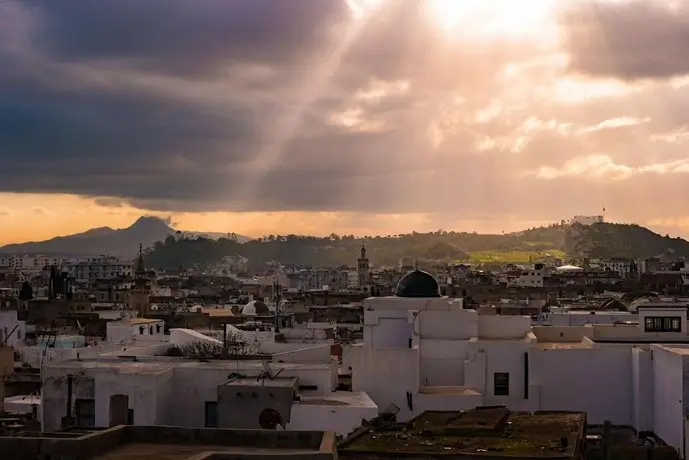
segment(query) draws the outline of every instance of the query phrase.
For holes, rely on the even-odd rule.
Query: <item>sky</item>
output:
[[[142,215],[158,215],[187,230],[234,232],[251,236],[292,233],[372,235],[441,229],[500,233],[603,212],[607,220],[641,224],[663,233],[689,237],[689,59],[689,4],[677,0],[229,0],[0,0],[0,244],[44,239],[100,226],[125,227]]]

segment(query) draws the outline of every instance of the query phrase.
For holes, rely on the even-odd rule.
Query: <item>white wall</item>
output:
[[[464,364],[469,348],[469,339],[476,335],[479,323],[476,311],[472,310],[448,309],[444,310],[429,309],[412,313],[410,320],[413,325],[413,331],[414,335],[413,344],[418,344],[420,356],[420,365],[419,385],[424,386],[460,386],[464,384]]]
[[[478,315],[478,336],[482,339],[522,339],[531,329],[532,319],[528,316],[516,316],[510,315],[506,316],[494,315]]]
[[[108,322],[106,325],[106,341],[110,343],[127,344],[133,343],[134,339],[131,325],[123,323],[124,322]]]
[[[529,394],[529,399],[525,399],[525,354],[529,353],[530,342],[526,340],[518,341],[476,340],[471,342],[471,355],[478,355],[480,350],[485,358],[485,367],[475,366],[475,372],[484,372],[485,378],[484,387],[479,387],[484,393],[484,405],[505,405],[517,410],[531,410],[533,395]],[[494,394],[494,377],[495,373],[509,373],[509,392],[507,396]],[[529,365],[529,376],[533,375],[531,370],[532,364],[530,360]]]
[[[305,398],[293,405],[291,411],[290,423],[286,427],[290,430],[322,430],[333,431],[344,437],[361,426],[363,420],[370,420],[378,416],[379,409],[365,393],[356,393],[346,392],[343,398],[338,398],[339,394],[344,392],[336,392],[327,399],[337,401],[341,399],[344,405],[314,403],[310,403],[311,398]],[[351,399],[362,399],[362,404],[351,404]]]
[[[364,344],[370,347],[382,349],[389,348],[409,348],[409,341],[413,336],[413,325],[416,321],[410,312],[432,310],[449,310],[460,311],[462,302],[444,298],[433,298],[429,299],[419,298],[373,297],[363,301],[364,317]],[[462,327],[461,323],[454,323],[455,328]],[[446,324],[439,327],[451,327],[453,324]]]
[[[301,344],[301,348],[289,351],[280,352],[273,354],[272,359],[274,363],[284,362],[301,363],[330,363],[332,359],[330,352],[332,347],[328,344],[324,345],[307,345]]]
[[[419,347],[420,359],[420,366],[419,364],[420,375],[419,384],[423,386],[459,386],[464,385],[465,378],[464,373],[464,362],[468,353],[469,347],[468,341],[464,340],[440,340],[428,339],[422,341]]]
[[[178,328],[170,329],[170,343],[173,345],[178,345],[178,346],[201,341],[206,342],[218,344],[222,344],[221,341],[207,336],[196,331],[190,329]]]
[[[654,406],[653,417],[653,431],[668,444],[676,447],[683,448],[683,433],[684,429],[683,422],[683,355],[672,352],[665,347],[658,345],[654,345],[650,348],[653,355],[653,390],[652,397]]]
[[[6,311],[0,311],[0,344],[6,340],[6,345],[16,348],[24,343],[26,329],[24,321],[19,321],[17,318],[17,310],[8,310]]]
[[[372,346],[379,349],[392,348],[408,348],[410,339],[412,338],[412,325],[408,323],[406,314],[402,317],[379,317],[376,319],[377,323],[374,327],[370,327],[370,322],[366,325],[370,334]]]
[[[633,425],[637,431],[644,431],[653,430],[653,398],[648,396],[653,394],[653,380],[654,382],[652,353],[638,348],[632,349],[633,395]]]
[[[679,336],[680,337],[686,337],[688,333],[687,324],[687,312],[686,308],[644,308],[643,304],[638,307],[638,310],[639,331],[648,336],[664,337],[663,338]],[[645,332],[645,319],[648,317],[680,317],[681,332]]]
[[[116,344],[107,344],[78,348],[47,348],[43,346],[21,347],[16,349],[21,362],[26,363],[34,367],[39,367],[43,364],[54,363],[76,359],[83,359],[96,357],[103,354],[115,352],[121,350],[123,346]]]
[[[156,342],[161,342],[170,339],[165,335],[164,320],[154,321],[142,324],[131,324],[132,331],[132,335],[135,341]]]
[[[364,391],[377,404],[380,410],[385,410],[392,402],[400,406],[399,420],[406,420],[415,414],[406,404],[408,391],[417,396],[419,385],[419,352],[417,348],[410,349],[406,348],[377,350],[365,347],[351,347],[351,351],[358,354],[358,362],[353,363],[352,381],[353,391]]]
[[[468,392],[465,394],[445,394],[441,393],[435,394],[420,394],[414,398],[414,409],[417,414],[427,411],[449,411],[470,410],[478,406],[484,405],[483,396],[477,392],[474,393]]]
[[[574,348],[570,349],[538,349],[534,348],[530,350],[530,380],[538,392],[538,410],[563,410],[586,411],[588,423],[601,424],[608,419],[614,424],[629,425],[633,423],[632,398],[632,368],[630,348],[605,347],[593,349]]]
[[[326,333],[324,329],[311,329],[306,327],[302,328],[295,327],[295,328],[280,329],[280,332],[285,338],[289,340],[320,341],[326,340]]]
[[[26,414],[31,414],[33,411],[33,407],[36,406],[38,420],[42,419],[41,399],[40,396],[32,395],[19,395],[17,396],[8,397],[4,399],[4,409],[7,413]]]
[[[97,427],[109,427],[110,407],[110,396],[122,394],[129,396],[129,409],[134,409],[134,425],[154,425],[159,424],[157,420],[158,391],[157,374],[143,374],[131,372],[120,373],[110,369],[99,372],[95,379],[95,404],[96,418],[95,422]],[[171,374],[171,370],[166,372]]]
[[[173,416],[177,406],[173,402],[179,396],[174,393],[174,371],[159,374],[157,377],[157,395],[156,418],[158,425],[171,425],[173,420]]]
[[[258,376],[263,369],[262,364],[254,361],[200,363],[160,357],[150,361],[128,362],[113,358],[111,366],[106,359],[93,363],[61,363],[45,367],[42,372],[44,421],[47,430],[59,429],[62,417],[66,414],[67,386],[67,375],[74,374],[73,399],[82,398],[95,399],[96,426],[107,426],[109,422],[110,395],[124,394],[129,396],[129,408],[134,410],[134,423],[140,425],[169,425],[199,428],[204,426],[205,401],[217,401],[217,386],[228,380],[230,373],[238,373],[250,378]],[[316,385],[319,389],[309,392],[315,396],[332,394],[336,380],[336,366],[328,364],[286,364],[271,365],[275,373],[281,369],[280,377],[298,377],[300,385]]]
[[[42,431],[54,431],[61,428],[61,420],[67,413],[67,373],[63,369],[50,367],[44,367],[42,371],[41,402],[42,408]],[[73,382],[72,414],[73,412],[76,399],[84,398],[89,399],[94,398],[94,378],[91,376],[79,375],[75,375]]]
[[[164,334],[164,321],[154,321],[141,324],[132,324],[127,320],[122,321],[114,321],[108,322],[106,328],[107,332],[106,341],[113,343],[119,343],[130,344],[134,342],[161,342],[166,341],[170,338]]]
[[[549,322],[554,326],[583,326],[589,324],[612,324],[618,321],[638,321],[638,316],[637,315],[624,312],[613,313],[603,312],[592,313],[553,313],[547,314]]]

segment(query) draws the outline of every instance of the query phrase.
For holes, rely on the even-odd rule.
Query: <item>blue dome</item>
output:
[[[434,277],[429,273],[419,270],[414,270],[403,277],[399,282],[395,294],[397,297],[412,298],[434,298],[441,297],[439,285]]]

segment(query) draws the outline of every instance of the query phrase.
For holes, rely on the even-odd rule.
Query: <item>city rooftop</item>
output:
[[[526,413],[510,412],[506,407],[483,407],[467,411],[433,411],[425,412],[406,424],[394,423],[377,427],[362,427],[341,443],[338,450],[342,459],[367,458],[383,453],[397,452],[401,457],[408,455],[416,457],[423,454],[435,455],[440,454],[444,458],[452,458],[456,455],[473,455],[508,456],[515,459],[539,457],[560,458],[578,458],[585,434],[586,418],[583,412],[544,412]]]

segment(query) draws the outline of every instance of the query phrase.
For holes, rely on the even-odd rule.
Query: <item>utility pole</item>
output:
[[[275,316],[275,332],[279,334],[279,314],[281,295],[281,287],[279,283],[279,278],[276,276],[274,284],[274,292],[276,305]]]
[[[223,321],[222,325],[223,329],[223,344],[222,355],[223,359],[227,359],[228,355],[227,336],[227,323]]]

